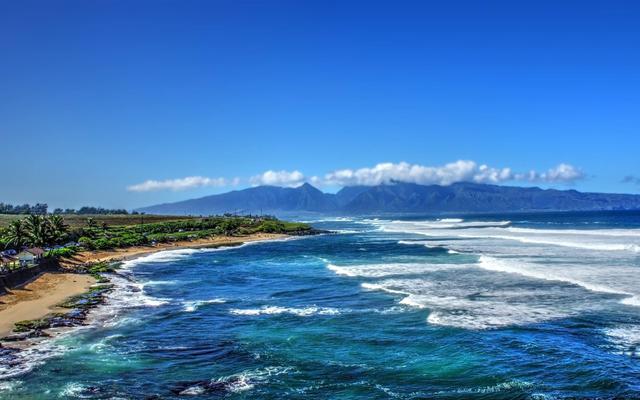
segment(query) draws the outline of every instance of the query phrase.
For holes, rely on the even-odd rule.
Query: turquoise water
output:
[[[405,399],[422,398],[465,399],[640,398],[640,213],[609,213],[496,215],[440,219],[433,217],[328,218],[312,220],[316,227],[337,230],[338,234],[248,245],[227,250],[185,250],[165,252],[125,263],[120,276],[112,277],[117,286],[107,305],[95,310],[88,326],[42,344],[21,355],[20,365],[0,365],[0,399],[143,398],[350,399]]]

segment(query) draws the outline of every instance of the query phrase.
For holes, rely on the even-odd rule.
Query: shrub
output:
[[[90,238],[85,236],[83,236],[78,239],[78,243],[83,247],[90,250],[94,250],[96,247],[93,239]]]
[[[51,325],[47,319],[37,319],[35,320],[25,320],[14,323],[14,332],[26,332],[37,329],[46,329]]]
[[[73,256],[76,252],[75,248],[67,247],[62,247],[64,248],[52,249],[45,253],[45,257],[56,258],[61,258],[68,257],[66,258]]]

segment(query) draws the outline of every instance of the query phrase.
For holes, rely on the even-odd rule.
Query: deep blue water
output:
[[[466,399],[640,398],[640,213],[568,213],[419,217],[341,218],[313,220],[316,227],[337,230],[338,234],[255,244],[224,250],[186,250],[160,253],[124,264],[121,277],[113,278],[118,287],[106,306],[96,310],[90,326],[47,342],[24,355],[24,368],[3,366],[4,380],[0,380],[0,398],[156,398],[337,399],[408,399],[417,398]]]

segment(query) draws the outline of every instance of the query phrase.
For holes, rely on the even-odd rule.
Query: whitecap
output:
[[[640,325],[623,325],[605,329],[603,331],[611,344],[615,347],[616,352],[627,355],[634,356],[640,356]]]
[[[360,277],[375,278],[398,275],[418,275],[431,272],[446,270],[452,270],[469,268],[473,265],[467,264],[453,264],[409,263],[388,263],[384,264],[368,264],[341,266],[331,264],[327,264],[327,268],[336,274],[351,277]]]
[[[236,315],[252,316],[265,315],[270,315],[289,314],[304,317],[315,315],[335,315],[340,314],[340,310],[334,308],[310,306],[308,307],[298,308],[274,306],[264,306],[257,309],[234,309],[230,310],[230,313]]]
[[[214,304],[221,304],[226,302],[226,300],[218,298],[206,300],[199,300],[185,301],[182,303],[183,307],[183,311],[188,312],[192,312],[196,311],[200,307],[205,305]]]
[[[599,265],[594,267],[586,265],[570,266],[564,266],[564,268],[553,268],[543,264],[529,263],[517,259],[492,257],[483,255],[479,259],[478,267],[493,271],[517,274],[528,277],[543,280],[565,282],[582,287],[590,291],[628,296],[619,302],[633,306],[640,306],[640,299],[639,295],[630,291],[640,289],[640,283],[633,278],[635,271],[618,268],[622,274],[618,273],[614,275],[612,270]]]

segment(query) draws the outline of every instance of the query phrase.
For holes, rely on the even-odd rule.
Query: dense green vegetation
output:
[[[16,219],[10,222],[7,228],[0,231],[0,245],[5,248],[19,249],[24,246],[44,246],[63,242],[69,238],[69,227],[64,221],[63,217],[58,215],[46,216],[31,214],[21,219]]]
[[[75,241],[83,248],[91,250],[102,250],[176,241],[198,239],[219,235],[232,236],[259,233],[274,233],[299,234],[311,231],[311,227],[305,224],[282,221],[270,216],[238,216],[228,215],[203,218],[192,218],[159,222],[144,223],[146,216],[130,220],[131,224],[127,225],[110,226],[107,222],[93,217],[85,218],[83,226],[72,228],[66,223],[66,217],[59,215],[30,215],[24,218],[12,220],[6,228],[0,230],[0,247],[18,249],[24,246],[50,246],[61,245],[70,241]],[[57,248],[49,251],[47,255],[53,257],[71,257],[75,250],[71,248]]]
[[[38,203],[34,205],[27,204],[19,205],[15,205],[0,203],[0,214],[5,214],[22,215],[33,214],[42,215],[47,213],[48,205],[43,203]]]
[[[46,215],[48,212],[48,204],[44,203],[37,203],[34,205],[27,204],[19,205],[15,205],[0,203],[0,214],[23,215],[33,214],[40,215]],[[107,209],[100,207],[84,206],[76,210],[69,208],[65,209],[57,208],[53,211],[53,214],[64,214],[87,215],[125,215],[129,214],[127,210],[123,209]],[[133,212],[132,215],[138,215],[138,212]]]
[[[53,214],[80,215],[129,215],[128,211],[124,209],[108,209],[97,207],[84,206],[76,210],[68,208],[66,209],[56,208],[53,212]],[[139,213],[134,211],[131,215],[138,215]]]
[[[63,214],[64,221],[73,230],[81,228],[86,226],[87,218],[91,218],[99,225],[105,223],[110,226],[133,225],[144,223],[148,223],[195,219],[197,217],[185,216],[153,215],[133,214],[120,215],[106,214],[94,214],[90,215],[70,214]],[[25,215],[9,214],[0,214],[0,229],[8,227],[11,222],[17,220],[25,218]]]
[[[257,233],[296,233],[312,229],[308,225],[281,221],[271,217],[233,216],[223,216],[195,219],[106,228],[98,227],[92,227],[83,230],[83,234],[78,240],[79,244],[86,248],[99,250],[148,244],[153,242],[161,243],[184,240],[199,239],[219,235],[231,236],[238,235],[245,235]]]

